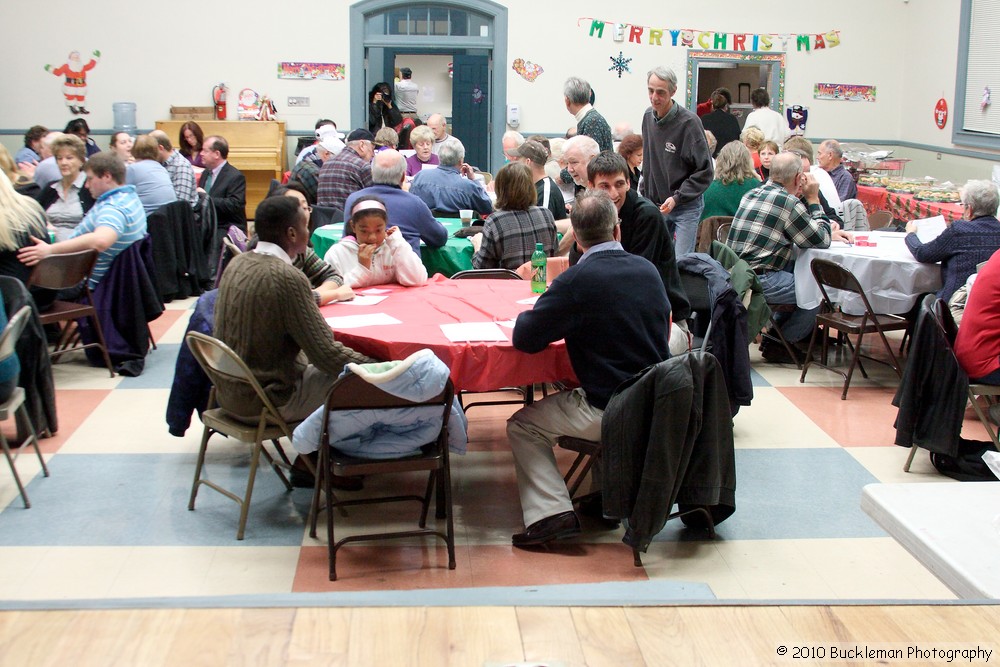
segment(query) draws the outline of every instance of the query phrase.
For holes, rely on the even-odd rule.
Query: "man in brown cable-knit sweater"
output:
[[[292,265],[294,258],[305,250],[309,234],[306,216],[296,200],[290,197],[274,197],[262,201],[255,211],[255,227],[259,242],[254,250],[234,258],[226,269],[221,281],[215,315],[214,335],[232,348],[247,364],[283,417],[290,421],[301,420],[322,405],[333,383],[348,362],[366,363],[373,360],[335,341],[330,328],[319,310],[305,275]],[[223,383],[216,387],[219,405],[238,416],[257,416],[262,408],[252,391]]]

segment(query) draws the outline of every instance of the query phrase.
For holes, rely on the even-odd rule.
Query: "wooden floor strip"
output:
[[[827,606],[757,606],[619,607],[427,607],[16,611],[0,613],[0,664],[41,666],[138,665],[142,667],[184,665],[358,665],[494,667],[524,663],[571,667],[754,664],[830,664],[829,659],[793,660],[779,648],[861,645],[941,647],[992,650],[990,662],[1000,661],[1000,606],[979,605]]]

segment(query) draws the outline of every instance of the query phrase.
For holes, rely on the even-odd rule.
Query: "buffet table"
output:
[[[451,280],[438,275],[422,286],[407,288],[397,285],[385,285],[375,289],[362,289],[357,292],[359,297],[387,297],[375,305],[357,305],[351,302],[330,304],[321,309],[338,341],[360,352],[379,359],[402,359],[422,348],[431,349],[450,369],[456,390],[487,391],[505,387],[575,379],[564,341],[558,341],[537,354],[528,354],[514,349],[511,343],[512,321],[523,311],[531,309],[533,304],[529,280]],[[452,341],[447,337],[442,326],[458,323],[486,324],[501,340]],[[372,317],[391,323],[376,324]],[[367,318],[361,322],[356,321],[359,316]]]
[[[797,250],[795,265],[796,302],[799,307],[809,309],[817,307],[821,304],[821,292],[811,272],[810,263],[816,257],[835,262],[851,271],[864,289],[873,308],[877,313],[904,314],[911,310],[920,294],[937,292],[942,286],[940,265],[917,262],[905,244],[903,233],[887,232],[871,232],[856,235],[856,242],[865,239],[878,245],[870,247],[834,242],[829,249]],[[839,301],[844,312],[853,315],[864,314],[864,307],[859,296],[835,290],[830,293],[831,300]]]
[[[429,276],[440,273],[446,277],[450,277],[459,271],[471,269],[474,251],[471,241],[466,238],[456,238],[451,235],[462,227],[461,220],[454,218],[437,218],[448,230],[449,237],[446,245],[440,248],[430,248],[421,243],[420,248],[422,262],[426,268]],[[330,247],[339,241],[343,233],[343,222],[317,228],[311,238],[313,247],[317,255],[323,258]]]
[[[886,188],[858,185],[858,198],[862,203],[869,216],[877,210],[889,210],[894,219],[905,221],[927,218],[942,215],[949,223],[962,218],[962,206],[958,203],[942,203],[917,200],[912,194],[889,192]]]

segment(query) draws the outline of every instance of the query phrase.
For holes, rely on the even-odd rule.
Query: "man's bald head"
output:
[[[405,176],[406,168],[406,163],[401,153],[395,150],[388,149],[379,152],[375,156],[372,165],[372,177],[373,183],[384,185],[397,186],[401,184]]]

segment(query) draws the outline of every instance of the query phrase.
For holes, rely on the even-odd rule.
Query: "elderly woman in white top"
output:
[[[67,240],[78,224],[94,204],[94,198],[85,186],[86,176],[83,170],[86,158],[86,144],[76,135],[64,134],[53,140],[51,149],[60,173],[61,178],[48,186],[39,193],[38,200],[44,210],[49,223],[55,229],[57,241]]]

